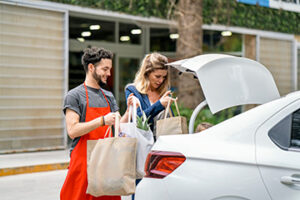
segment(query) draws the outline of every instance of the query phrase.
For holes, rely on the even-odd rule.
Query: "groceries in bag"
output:
[[[149,126],[148,122],[149,116],[148,119],[142,109],[140,108],[142,112],[143,113],[141,117],[137,116],[137,113],[136,102],[134,102],[139,100],[135,97],[134,96],[134,101],[133,105],[129,109],[129,118],[128,123],[122,123],[121,122],[120,127],[122,134],[126,136],[127,137],[136,138],[137,140],[137,147],[136,166],[137,178],[142,178],[144,175],[144,167],[147,156],[151,149],[154,143],[153,134]]]
[[[157,120],[156,127],[156,134],[157,138],[162,135],[169,135],[184,134],[188,133],[187,125],[187,121],[185,117],[181,116],[180,115],[180,114],[177,103],[177,98],[174,98],[173,101],[175,105],[178,114],[179,115],[175,117],[170,110],[171,100],[169,100],[168,104],[165,111],[165,115],[163,119],[159,120]],[[170,117],[168,119],[167,115],[169,112]]]
[[[104,139],[94,140],[87,140],[87,174],[88,182],[87,193],[92,195],[96,197],[103,196],[110,196],[129,195],[135,193],[136,165],[137,138],[122,137],[118,137],[119,125],[119,119],[120,118],[116,117],[115,130],[115,137],[112,137],[111,127],[107,129],[106,136],[110,134],[110,137],[105,137]]]

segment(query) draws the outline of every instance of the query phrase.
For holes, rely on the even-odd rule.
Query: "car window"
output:
[[[293,113],[292,121],[292,125],[291,140],[290,146],[294,148],[300,148],[300,109],[298,110],[297,111]]]
[[[287,150],[291,148],[300,148],[300,109],[299,109],[286,117],[279,122],[272,128],[270,130],[268,134],[270,138],[276,145],[282,149]]]

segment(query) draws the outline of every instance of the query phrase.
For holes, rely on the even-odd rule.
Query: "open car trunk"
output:
[[[261,64],[255,61],[245,58],[219,54],[206,54],[174,62],[167,64],[183,72],[193,73],[198,79],[209,108],[213,114],[224,109],[238,105],[253,104],[262,104],[278,98],[280,97],[279,93],[271,73]]]

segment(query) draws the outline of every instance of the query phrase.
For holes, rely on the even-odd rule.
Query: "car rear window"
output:
[[[291,144],[290,142],[291,147],[292,147],[300,148],[300,110],[297,110],[297,111],[293,113],[292,122],[291,139]]]
[[[300,147],[300,109],[287,116],[279,122],[272,128],[270,130],[268,134],[271,140],[279,147],[284,150],[289,150],[290,148],[295,149],[295,148],[299,149]]]

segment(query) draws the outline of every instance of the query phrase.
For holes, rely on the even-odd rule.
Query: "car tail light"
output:
[[[145,173],[146,173],[145,177],[158,178],[163,178],[170,174],[171,173],[177,168],[186,160],[185,156],[180,153],[175,152],[157,151],[152,151],[148,154],[147,159],[145,165]]]

